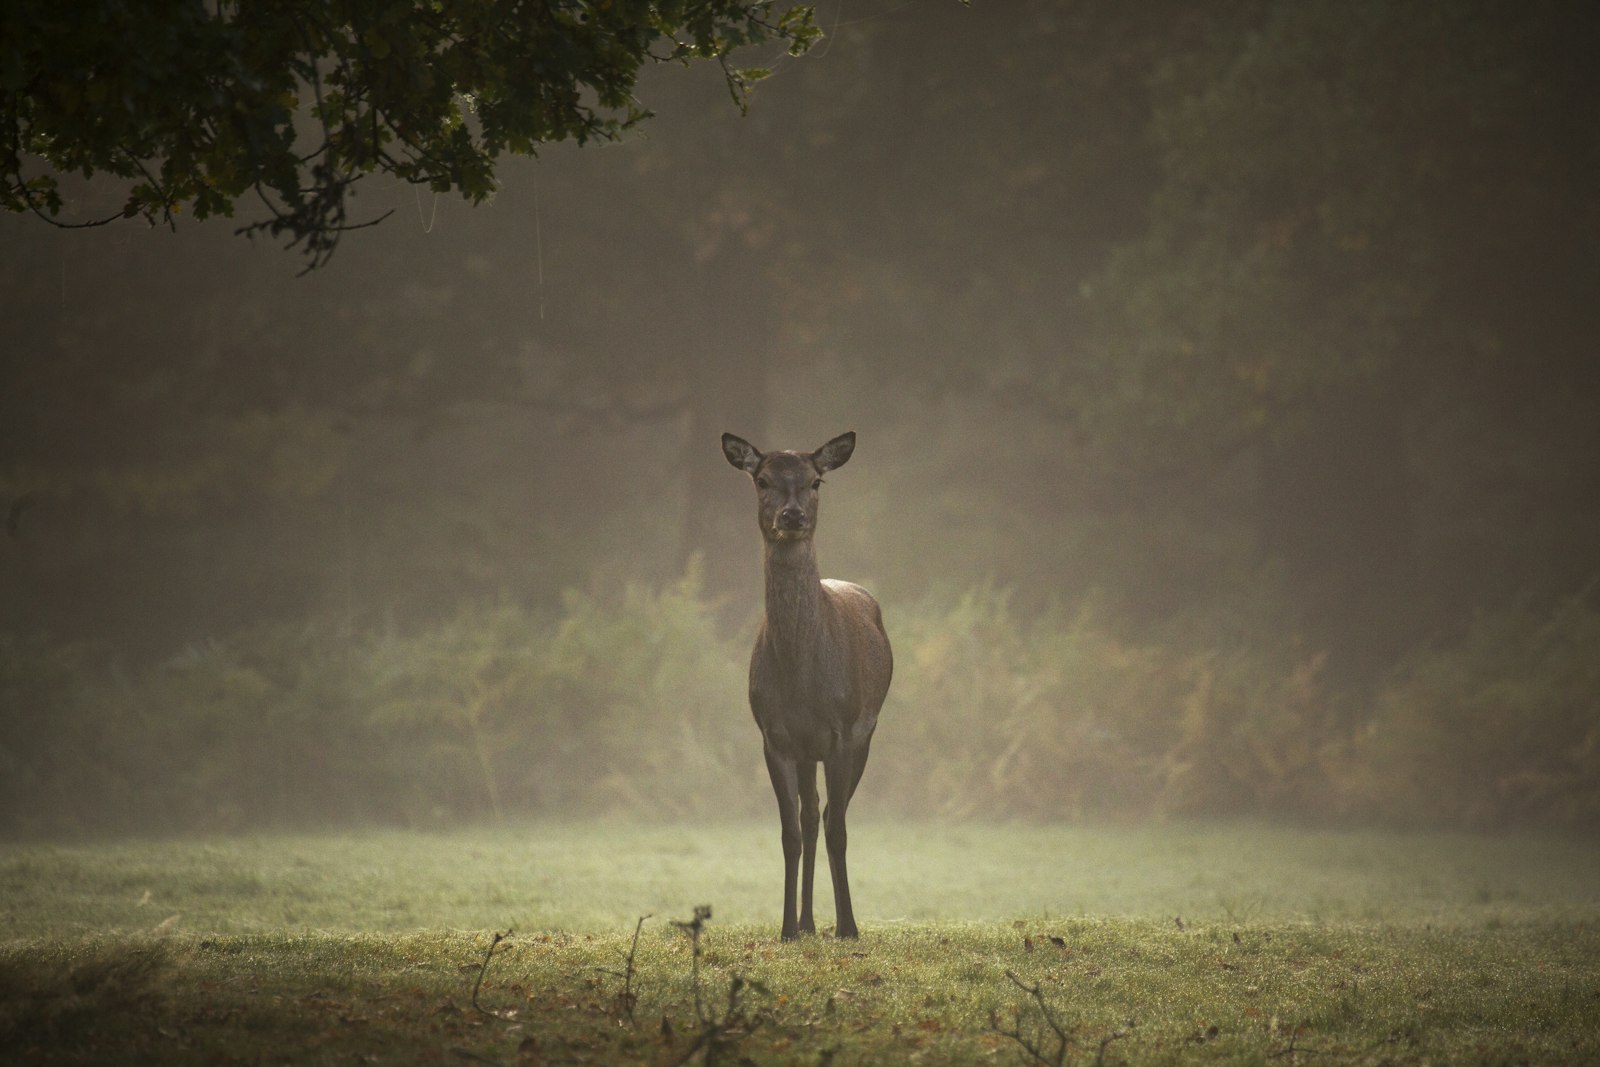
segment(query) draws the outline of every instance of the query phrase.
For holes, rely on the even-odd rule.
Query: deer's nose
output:
[[[805,518],[805,513],[802,508],[790,506],[781,510],[778,517],[778,525],[780,529],[789,530],[798,530],[804,528]]]

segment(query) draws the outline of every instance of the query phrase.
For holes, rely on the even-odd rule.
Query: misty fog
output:
[[[956,818],[1109,819],[1233,816],[1470,827],[1600,827],[1600,96],[1592,63],[1596,15],[1565,5],[1214,4],[884,3],[820,4],[826,40],[802,59],[778,56],[743,118],[709,67],[650,70],[639,95],[658,114],[618,145],[556,146],[500,166],[500,191],[480,208],[378,177],[360,186],[356,214],[390,219],[345,236],[329,265],[303,276],[296,252],[234,236],[229,219],[63,232],[25,215],[0,219],[0,833],[233,830],[327,822],[431,826],[547,815],[766,816],[770,803],[743,674],[762,590],[754,491],[718,452],[723,430],[767,448],[812,449],[847,429],[859,435],[853,459],[826,479],[817,542],[823,574],[862,583],[882,602],[897,672],[855,811]]]

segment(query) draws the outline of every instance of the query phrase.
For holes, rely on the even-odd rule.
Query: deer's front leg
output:
[[[803,848],[800,814],[800,792],[798,768],[795,762],[775,753],[769,745],[764,748],[769,775],[778,804],[785,871],[784,903],[781,936],[784,941],[798,938],[799,926],[797,919],[797,884]],[[816,788],[813,780],[813,795]]]
[[[816,933],[813,913],[813,898],[816,851],[819,823],[819,803],[815,763],[807,763],[799,767],[800,815],[802,838],[802,863],[799,932],[803,934]]]

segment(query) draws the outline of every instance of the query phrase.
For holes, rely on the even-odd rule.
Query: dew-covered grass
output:
[[[1062,1031],[1065,1063],[1600,1062],[1600,846],[1560,839],[1305,831],[1262,826],[1091,827],[862,823],[851,828],[852,880],[863,937],[852,944],[825,935],[786,945],[775,939],[781,870],[775,835],[767,825],[657,826],[564,823],[442,833],[302,834],[192,840],[0,846],[0,1044],[30,1063],[464,1063],[678,1063],[686,1060],[785,1064],[1030,1062],[1026,1041],[1053,1063]],[[679,926],[699,903],[714,909],[700,936],[698,1010],[691,939]],[[819,876],[818,925],[829,925],[832,901]],[[512,931],[486,962],[493,934]]]

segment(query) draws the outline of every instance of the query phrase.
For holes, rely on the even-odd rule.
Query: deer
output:
[[[762,737],[765,762],[778,805],[785,875],[781,940],[814,933],[813,887],[819,818],[816,768],[822,764],[827,802],[821,815],[835,904],[835,938],[858,939],[848,882],[846,812],[866,766],[872,738],[893,674],[892,652],[877,600],[858,584],[820,577],[814,544],[823,475],[845,464],[855,449],[855,433],[848,431],[813,452],[779,451],[764,453],[740,437],[724,432],[721,445],[728,463],[751,476],[757,491],[757,518],[763,541],[765,611],[754,642],[749,671],[749,704]]]

